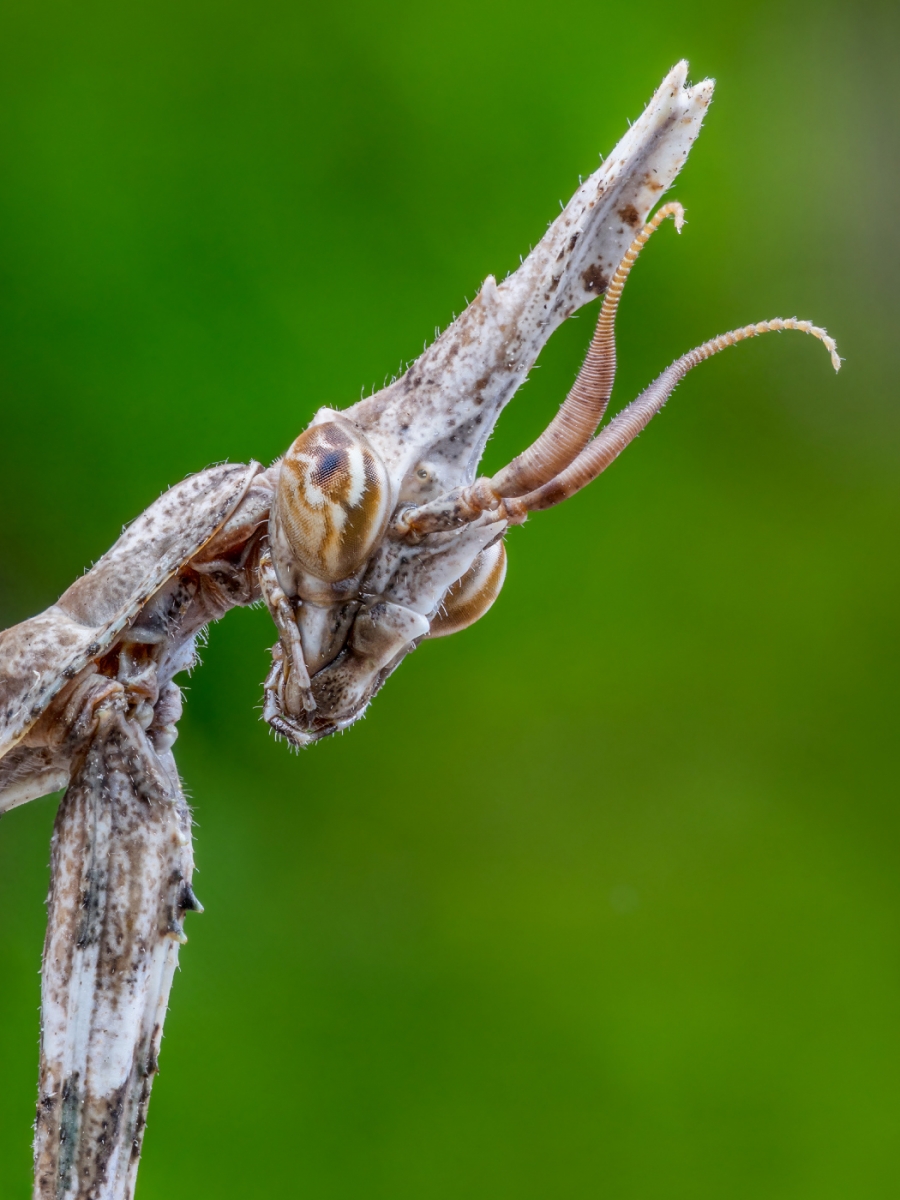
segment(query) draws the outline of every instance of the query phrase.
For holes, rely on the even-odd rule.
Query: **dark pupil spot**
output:
[[[332,481],[335,475],[346,470],[345,455],[343,451],[337,450],[331,450],[324,455],[317,465],[314,476],[315,483],[320,486],[325,485]]]

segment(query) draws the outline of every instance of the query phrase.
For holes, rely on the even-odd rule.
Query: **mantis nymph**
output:
[[[797,329],[823,341],[838,369],[837,348],[824,331],[805,321],[772,319],[721,335],[677,360],[604,427],[615,371],[614,320],[626,278],[647,239],[669,215],[680,229],[684,211],[673,201],[650,214],[686,159],[712,96],[711,81],[687,89],[683,62],[666,77],[650,104],[598,171],[585,181],[517,271],[499,284],[489,275],[475,300],[398,381],[345,410],[321,409],[277,463],[214,466],[174,486],[131,524],[113,548],[47,611],[0,635],[0,812],[65,787],[53,839],[49,924],[43,959],[41,1063],[35,1149],[35,1197],[44,1200],[120,1200],[132,1196],[164,1017],[187,911],[200,908],[193,892],[190,818],[171,751],[182,706],[177,676],[193,664],[198,634],[234,606],[265,602],[278,634],[265,687],[264,720],[297,748],[352,725],[408,653],[424,640],[460,631],[486,613],[505,582],[507,530],[533,513],[562,502],[597,477],[647,424],[691,367],[737,341],[771,331]],[[603,296],[596,332],[577,380],[552,422],[534,443],[489,479],[476,474],[489,435],[553,331],[578,309]]]

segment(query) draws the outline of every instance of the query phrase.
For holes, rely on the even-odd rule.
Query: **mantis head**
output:
[[[278,468],[263,568],[264,592],[282,636],[267,684],[266,717],[278,733],[299,745],[346,727],[362,714],[371,698],[407,653],[423,640],[461,631],[486,613],[500,592],[506,573],[505,533],[532,513],[559,504],[594,480],[650,421],[692,367],[735,342],[766,332],[796,328],[825,342],[836,370],[840,364],[834,341],[807,321],[775,319],[723,334],[682,356],[602,429],[615,375],[614,321],[625,280],[643,245],[668,215],[680,230],[685,216],[679,203],[667,203],[645,224],[649,211],[682,165],[711,98],[712,82],[684,88],[685,64],[678,64],[605,165],[585,182],[520,268],[500,284],[489,276],[471,305],[402,377],[382,391],[343,411],[323,407],[289,449]],[[551,333],[579,307],[603,295],[595,335],[573,389],[538,440],[490,478],[477,477],[479,461],[501,411],[519,387]]]

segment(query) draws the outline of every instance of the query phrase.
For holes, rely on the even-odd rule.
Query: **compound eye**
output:
[[[440,611],[431,622],[430,637],[441,637],[457,632],[473,624],[487,612],[498,596],[505,580],[507,560],[505,549],[501,540],[480,553],[464,576],[449,588]]]
[[[354,575],[364,563],[385,530],[390,510],[390,482],[383,462],[363,435],[343,423],[329,422],[308,429],[295,440],[282,461],[275,497],[275,519],[301,569],[324,582],[334,583]]]

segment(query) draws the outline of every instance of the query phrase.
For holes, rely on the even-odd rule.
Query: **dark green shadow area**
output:
[[[620,318],[618,399],[624,403],[681,351],[730,326],[777,315],[814,318],[837,336],[847,366],[835,377],[820,346],[795,334],[742,346],[697,371],[634,447],[587,493],[511,534],[506,591],[481,625],[415,653],[352,732],[293,757],[257,720],[272,628],[265,612],[236,612],[213,631],[190,690],[177,754],[196,809],[201,917],[191,917],[150,1114],[139,1200],[585,1200],[833,1200],[894,1195],[900,1118],[900,817],[897,798],[899,440],[897,304],[897,11],[885,4],[614,5],[593,2],[334,5],[161,2],[145,8],[39,2],[0,8],[0,625],[48,605],[164,487],[213,461],[275,458],[322,403],[348,404],[413,358],[489,274],[509,271],[680,56],[720,81],[707,126],[674,193],[689,209],[684,235],[660,231],[629,282]],[[28,1195],[48,841],[56,802],[45,798],[0,822],[0,1197]],[[586,314],[558,334],[488,448],[497,466],[545,424],[572,380],[592,326]]]

